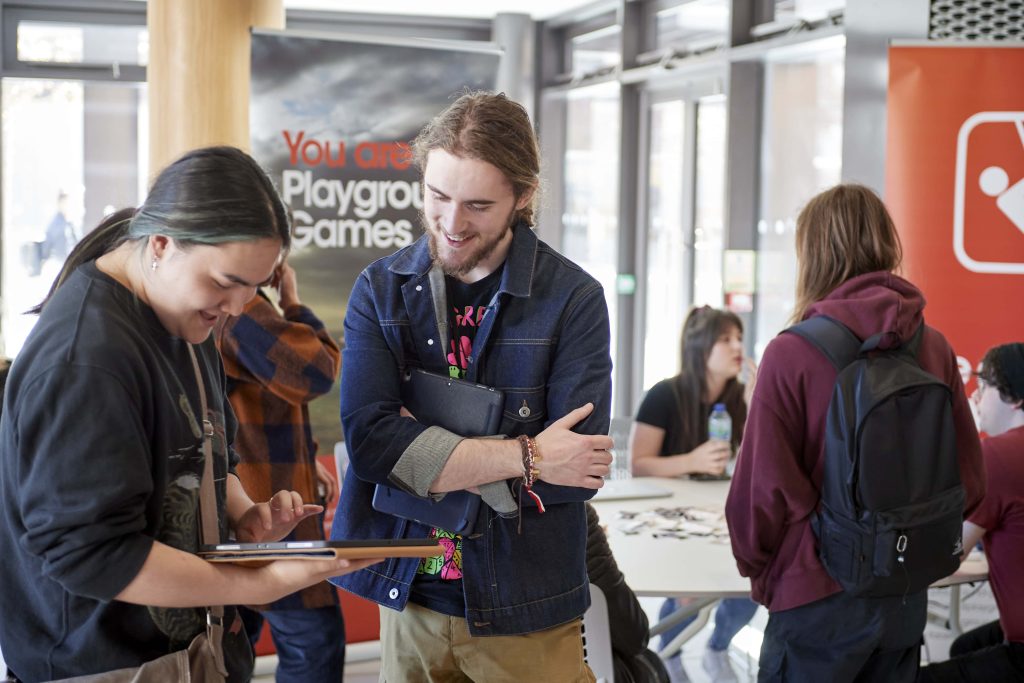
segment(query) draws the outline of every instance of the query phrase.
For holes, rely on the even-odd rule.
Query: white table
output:
[[[728,538],[690,536],[686,538],[655,538],[651,530],[645,529],[635,534],[628,534],[621,530],[622,522],[619,512],[643,512],[655,509],[694,506],[723,513],[730,481],[700,481],[651,477],[640,480],[670,491],[672,497],[600,501],[592,501],[607,534],[612,553],[629,586],[638,596],[695,598],[692,603],[682,608],[652,627],[651,636],[657,635],[697,613],[697,619],[657,654],[663,658],[668,658],[680,649],[687,640],[702,629],[707,622],[712,608],[723,597],[749,597],[750,580],[739,575]]]
[[[667,508],[691,506],[723,511],[730,481],[697,481],[651,477],[640,480],[671,491],[672,497],[600,501],[592,501],[605,528],[612,552],[629,585],[638,596],[673,597],[748,597],[750,590],[749,580],[739,575],[728,538],[690,537],[685,539],[669,538],[654,538],[648,529],[632,536],[621,531],[620,511],[641,512],[661,507]]]
[[[641,512],[655,509],[694,506],[723,512],[730,481],[698,481],[650,477],[638,479],[671,491],[672,497],[599,501],[592,501],[606,530],[613,555],[628,584],[638,596],[697,598],[691,605],[678,611],[652,628],[651,635],[657,635],[696,612],[699,618],[659,653],[664,657],[671,655],[690,637],[705,625],[712,606],[721,598],[749,596],[750,580],[740,576],[727,538],[691,537],[684,539],[654,537],[649,529],[630,535],[621,530],[620,511]],[[960,585],[987,580],[987,565],[983,557],[972,556],[956,573],[935,583],[935,587],[951,587],[949,614],[930,614],[930,619],[943,622],[956,635],[960,635],[959,611]]]

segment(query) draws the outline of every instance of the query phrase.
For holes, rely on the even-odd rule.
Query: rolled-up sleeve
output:
[[[344,323],[345,341],[341,390],[341,419],[354,473],[362,480],[379,484],[393,484],[392,473],[399,461],[428,428],[413,419],[401,416],[400,361],[388,346],[384,331],[384,327],[399,326],[408,322],[388,320],[374,305],[372,286],[365,271],[355,282]],[[432,455],[446,462],[451,450],[443,450]],[[413,467],[410,460],[407,471],[421,472],[420,466]],[[436,463],[422,465],[427,469],[438,467]],[[446,449],[453,439],[444,439]]]

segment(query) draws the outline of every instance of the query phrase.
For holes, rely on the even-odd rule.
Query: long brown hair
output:
[[[673,384],[677,399],[681,427],[673,443],[665,444],[671,453],[687,453],[708,439],[708,429],[707,420],[712,403],[724,403],[732,421],[732,441],[734,449],[738,447],[745,423],[747,408],[743,396],[743,386],[736,377],[728,380],[721,395],[717,397],[708,396],[707,375],[707,361],[716,342],[733,327],[743,333],[743,324],[738,316],[731,312],[705,306],[692,309],[684,323],[680,343],[681,371]]]
[[[881,199],[870,188],[857,184],[840,184],[820,193],[809,201],[797,217],[796,246],[798,273],[793,322],[802,320],[809,306],[825,297],[842,283],[856,276],[877,271],[896,272],[902,262],[902,247],[893,221]]]
[[[534,212],[538,197],[540,158],[538,142],[527,112],[520,104],[509,99],[505,94],[478,91],[466,93],[424,127],[412,144],[413,159],[421,172],[425,170],[428,154],[436,148],[455,156],[480,160],[491,164],[499,170],[511,185],[516,201],[532,192],[531,203],[515,212],[512,220],[513,224],[521,221],[534,226]]]

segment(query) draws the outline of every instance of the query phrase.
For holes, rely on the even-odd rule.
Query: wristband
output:
[[[520,435],[516,438],[521,446],[523,466],[523,487],[527,493],[534,501],[540,513],[546,512],[541,498],[531,489],[541,474],[538,464],[542,458],[534,439],[526,435]]]

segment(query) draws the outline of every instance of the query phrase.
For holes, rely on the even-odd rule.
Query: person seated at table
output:
[[[1024,566],[1024,343],[1013,343],[994,347],[985,354],[977,378],[977,388],[972,395],[977,411],[980,430],[988,435],[981,443],[987,483],[986,493],[980,505],[963,524],[963,542],[966,555],[981,539],[989,566],[989,579],[999,611],[999,619],[978,627],[958,637],[950,648],[950,659],[921,669],[918,682],[941,683],[948,681],[1024,681],[1024,582],[1020,578],[1020,568]]]
[[[635,594],[628,585],[614,558],[604,530],[601,525],[596,511],[591,504],[586,503],[587,521],[586,563],[590,582],[600,588],[607,602],[615,683],[669,683],[670,679],[665,666],[657,654],[648,648],[649,636],[648,619]]]
[[[647,392],[637,412],[630,439],[633,475],[641,476],[722,475],[733,452],[738,448],[746,418],[748,397],[753,388],[756,366],[747,360],[751,380],[745,385],[738,380],[744,364],[742,322],[734,313],[704,306],[691,310],[684,323],[681,338],[681,370],[678,375],[660,381]],[[734,681],[735,677],[728,660],[728,647],[733,637],[753,616],[758,605],[747,598],[722,600],[716,611],[714,629],[701,662],[713,681]],[[732,421],[732,442],[708,439],[708,418],[715,403],[724,403]],[[675,681],[688,680],[678,655],[667,661]],[[691,618],[662,634],[663,649],[691,622]],[[671,598],[662,605],[660,616],[664,619],[681,605]]]

